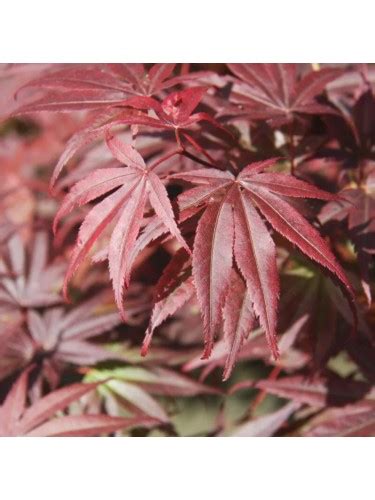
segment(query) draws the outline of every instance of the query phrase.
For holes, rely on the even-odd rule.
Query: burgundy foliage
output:
[[[0,153],[2,180],[0,194],[0,434],[5,436],[144,435],[326,436],[375,436],[375,315],[374,302],[375,206],[375,73],[365,65],[258,64],[94,64],[62,65],[3,66],[0,87],[6,80],[8,101],[1,110]]]

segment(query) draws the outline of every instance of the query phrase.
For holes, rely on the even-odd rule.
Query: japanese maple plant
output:
[[[184,64],[118,64],[4,65],[1,69],[0,86],[8,97],[1,110],[0,263],[0,434],[6,436],[136,435],[337,436],[375,436],[375,311],[372,298],[375,244],[375,69],[370,65],[269,64]]]

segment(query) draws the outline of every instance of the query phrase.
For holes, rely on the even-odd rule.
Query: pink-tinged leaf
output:
[[[269,437],[274,435],[274,433],[282,427],[290,417],[301,405],[295,402],[290,402],[275,412],[254,419],[239,426],[236,430],[233,435],[237,437]]]
[[[130,274],[131,268],[129,267],[128,256],[134,245],[141,227],[143,213],[146,201],[146,188],[145,179],[141,178],[135,186],[129,193],[129,196],[122,207],[122,214],[117,222],[112,234],[109,246],[109,255],[108,255],[110,275],[115,293],[115,301],[122,317],[125,321],[126,316],[123,306],[123,298],[125,287],[127,288],[129,284]]]
[[[132,267],[136,259],[141,252],[151,243],[162,236],[167,233],[167,229],[163,223],[158,218],[153,216],[153,217],[149,219],[142,233],[138,238],[129,254],[128,258],[129,266]]]
[[[37,232],[35,235],[31,254],[30,258],[29,275],[29,281],[33,283],[37,282],[40,278],[41,272],[42,274],[47,266],[48,262],[48,245],[49,247],[47,232]]]
[[[198,299],[203,316],[205,340],[204,358],[209,357],[213,346],[214,338],[220,324],[225,297],[229,285],[232,266],[234,231],[234,225],[231,198],[232,190],[219,202],[214,202],[210,204],[199,221],[195,238],[193,254],[193,277]]]
[[[26,409],[23,414],[21,427],[23,435],[24,434],[29,432],[49,418],[53,416],[56,412],[65,408],[71,403],[90,391],[97,387],[97,383],[88,384],[76,383],[62,388],[48,394],[39,400],[32,406]]]
[[[65,165],[71,160],[78,150],[84,147],[102,137],[103,133],[103,128],[108,121],[112,122],[116,119],[129,115],[127,110],[126,113],[115,108],[115,109],[106,110],[98,115],[96,114],[94,118],[86,123],[84,127],[76,132],[68,141],[63,152],[60,157],[54,169],[50,183],[50,188],[52,189],[56,182],[56,181]]]
[[[333,377],[310,380],[301,376],[292,376],[283,378],[276,380],[262,380],[256,383],[257,388],[282,398],[289,399],[315,407],[323,407],[327,405],[339,406],[345,404],[364,398],[368,394],[369,399],[374,399],[375,395],[371,392],[371,388],[367,383],[342,379],[338,379]]]
[[[337,114],[337,110],[327,105],[310,102],[309,103],[303,104],[298,105],[295,110],[296,112],[308,114],[315,115],[334,114],[333,115]]]
[[[30,258],[29,277],[29,283],[32,284],[36,283],[40,280],[40,276],[46,268],[48,263],[48,235],[44,232],[40,231],[35,234],[32,250]]]
[[[162,102],[162,111],[177,125],[183,124],[187,121],[191,114],[198,105],[207,90],[207,87],[194,87],[169,94]]]
[[[329,270],[342,284],[350,305],[353,314],[355,329],[357,324],[357,312],[355,302],[355,295],[353,289],[344,272],[326,243],[317,230],[312,226],[300,215],[298,211],[282,199],[271,193],[263,188],[252,186],[246,185],[245,187],[251,192],[251,196],[274,229],[295,245],[305,254],[310,258]]]
[[[220,390],[198,382],[186,376],[171,370],[159,367],[155,367],[150,374],[150,378],[148,382],[141,382],[141,385],[150,392],[156,395],[171,396],[194,396],[202,394],[221,394]]]
[[[114,379],[107,382],[106,387],[108,387],[116,394],[147,415],[161,422],[165,423],[169,421],[169,419],[165,411],[160,404],[143,389],[135,384],[128,383],[122,380],[114,380]]]
[[[158,301],[164,298],[183,282],[185,278],[191,274],[188,264],[191,256],[181,247],[172,257],[155,286],[154,293],[155,300]]]
[[[184,372],[189,372],[198,368],[205,367],[201,374],[199,378],[202,382],[208,374],[212,372],[215,368],[224,366],[228,355],[229,350],[228,343],[226,339],[223,338],[216,342],[214,346],[211,354],[208,359],[202,359],[202,357],[197,354],[195,357],[184,364],[183,369]],[[238,353],[237,361],[240,359],[240,353]]]
[[[131,190],[132,186],[124,186],[117,191],[106,198],[93,208],[86,217],[79,230],[77,241],[71,256],[69,266],[65,277],[63,289],[65,297],[67,297],[67,287],[70,279],[87,254],[94,243],[107,226],[113,219],[125,201]]]
[[[27,436],[70,437],[97,436],[105,434],[106,435],[120,430],[124,430],[135,427],[148,427],[156,424],[157,422],[150,418],[141,417],[131,418],[126,418],[114,417],[106,415],[72,415],[68,416],[64,416],[54,419],[39,426],[26,434]]]
[[[191,251],[181,234],[174,219],[173,210],[168,195],[167,191],[157,175],[150,171],[147,176],[147,186],[149,194],[150,202],[155,212],[171,233],[190,255]]]
[[[61,318],[61,328],[65,330],[66,332],[72,329],[76,328],[77,324],[81,323],[88,319],[92,318],[96,311],[100,310],[102,304],[107,302],[109,297],[108,292],[104,291],[103,293],[99,293],[91,298],[77,305]],[[53,320],[49,320],[49,324],[53,324],[55,321],[55,317]]]
[[[154,295],[155,299],[153,310],[148,329],[147,329],[141,352],[142,356],[146,356],[151,342],[154,329],[162,323],[168,317],[173,314],[189,300],[194,292],[194,288],[191,277],[189,277],[189,270],[186,266],[190,257],[182,247],[176,253],[163,271],[163,273],[155,287]]]
[[[83,366],[95,364],[102,361],[118,359],[123,359],[121,356],[114,352],[107,349],[100,345],[78,340],[66,340],[64,339],[59,346],[58,350],[53,358],[64,363],[70,363]]]
[[[109,90],[124,92],[124,86],[121,86],[119,80],[102,68],[81,68],[74,65],[58,71],[48,73],[41,77],[33,80],[24,85],[19,91],[26,87],[32,87],[56,89],[81,91],[92,90]]]
[[[298,108],[311,102],[315,96],[321,93],[325,88],[327,84],[335,79],[343,73],[342,69],[336,68],[325,68],[318,71],[313,71],[306,75],[299,83],[296,88],[296,98],[294,102],[294,107]]]
[[[196,184],[208,185],[213,188],[215,185],[224,184],[234,180],[234,176],[230,172],[204,168],[200,169],[174,174],[169,177],[172,179],[180,179]]]
[[[71,212],[75,206],[81,206],[128,182],[135,180],[136,176],[134,170],[127,169],[121,168],[105,168],[92,172],[86,177],[74,185],[64,199],[55,217],[53,225],[53,229],[55,233],[60,220]]]
[[[143,63],[118,64],[119,63],[114,64],[107,64],[108,69],[122,80],[128,82],[135,87],[139,86],[145,73],[145,69]]]
[[[46,340],[47,336],[47,326],[43,320],[40,314],[33,310],[28,310],[27,315],[27,321],[28,327],[33,338],[38,342],[42,343]]]
[[[25,248],[23,244],[22,240],[19,234],[15,234],[9,241],[8,245],[9,249],[9,257],[11,264],[12,270],[16,276],[20,277],[20,276],[24,275],[25,271],[26,255]]]
[[[233,103],[242,105],[241,113],[247,113],[252,119],[283,120],[282,123],[289,122],[292,118],[294,90],[294,85],[296,77],[296,66],[291,64],[256,64],[238,65],[234,64],[229,67],[242,81],[235,82],[231,96]]]
[[[129,92],[150,96],[164,89],[180,83],[179,79],[175,82],[175,78],[171,78],[175,65],[170,63],[166,64],[157,64],[153,65],[147,75],[147,72],[143,64],[108,64],[107,66],[111,72],[122,80],[129,86]]]
[[[98,115],[82,129],[71,137],[54,170],[50,183],[50,189],[52,189],[62,169],[78,150],[99,139],[105,136],[109,130],[116,126],[135,125],[143,125],[165,130],[168,126],[156,119],[148,116],[141,113],[119,107],[107,109]],[[138,97],[126,101],[127,108],[132,107],[136,109],[150,108],[144,103],[139,100],[149,99]],[[125,100],[123,104],[125,107]]]
[[[176,65],[176,64],[172,63],[164,64],[154,64],[149,72],[149,78],[154,89],[157,90],[161,84],[171,76]]]
[[[308,430],[302,435],[317,437],[375,437],[375,404],[365,403],[360,402],[354,405],[349,405],[339,409],[329,409],[320,414],[308,424]]]
[[[135,148],[130,145],[124,143],[115,136],[113,136],[108,132],[106,137],[106,141],[109,148],[114,157],[120,162],[128,166],[139,170],[144,171],[146,167],[145,163],[141,155],[137,152]]]
[[[279,292],[279,281],[276,263],[276,251],[275,246],[264,223],[254,207],[250,198],[246,193],[238,192],[234,214],[235,220],[235,236],[234,253],[236,261],[246,282],[255,311],[259,317],[260,323],[265,330],[268,343],[274,357],[278,358],[278,352],[276,336],[277,309]]]
[[[343,70],[330,68],[315,72],[313,70],[302,78],[298,77],[296,64],[230,64],[229,68],[240,79],[234,83],[231,95],[231,101],[235,104],[242,106],[233,115],[248,116],[253,120],[268,120],[271,125],[278,126],[287,123],[291,123],[294,119],[296,114],[318,114],[332,111],[330,107],[319,104],[316,98],[321,95],[326,85],[340,75]]]
[[[140,110],[148,110],[161,111],[161,104],[156,100],[150,97],[146,96],[136,96],[130,98],[126,100],[126,106],[129,107]],[[141,117],[147,118],[147,115],[138,115]]]
[[[306,354],[296,351],[291,348],[296,338],[308,317],[304,316],[296,321],[286,332],[281,335],[279,346],[281,356],[274,365],[279,366],[297,368],[304,366],[309,358]],[[186,363],[183,367],[183,371],[190,371],[202,367],[207,367],[201,373],[200,379],[203,380],[207,374],[217,367],[224,367],[226,363],[229,349],[226,336],[215,344],[210,358],[202,360],[198,355]],[[259,334],[245,339],[241,349],[237,354],[237,361],[261,359],[268,363],[270,362],[270,357],[268,345],[263,335]],[[244,383],[246,387],[255,387],[255,381],[247,381],[236,384],[230,388],[231,393],[241,389]],[[226,328],[224,319],[224,333]]]
[[[42,112],[67,112],[91,109],[98,109],[106,107],[124,105],[126,99],[119,94],[110,98],[108,91],[88,90],[83,91],[77,90],[78,91],[62,92],[56,91],[47,93],[46,95],[39,99],[30,103],[21,106],[14,111],[12,115],[18,115]]]
[[[228,64],[229,69],[240,79],[247,83],[250,87],[246,88],[249,98],[264,105],[272,104],[272,100],[278,101],[278,86],[269,64],[240,64]],[[291,89],[296,73],[296,64],[284,64],[285,69],[284,74],[289,76],[288,80],[289,86]],[[279,70],[281,65],[275,65]]]
[[[64,416],[48,420],[71,403],[97,387],[98,383],[86,384],[74,384],[52,392],[38,400],[24,411],[26,399],[28,374],[33,367],[29,367],[17,380],[0,409],[0,435],[5,436],[79,436],[107,434],[122,429],[127,429],[131,427],[149,427],[159,423],[154,419],[141,416],[134,418],[126,419],[101,415],[88,415]]]
[[[174,314],[179,309],[194,295],[194,288],[192,278],[188,278],[188,279],[175,288],[171,293],[162,299],[155,303],[152,313],[149,326],[146,332],[141,351],[142,356],[146,356],[151,342],[154,330],[170,316]]]
[[[42,314],[30,309],[27,315],[27,326],[30,337],[24,333],[17,343],[12,342],[11,354],[18,354],[18,363],[27,362],[35,356],[42,356],[45,362],[43,371],[41,375],[50,383],[50,379],[45,367],[51,363],[59,362],[86,365],[94,364],[101,360],[115,359],[121,357],[100,345],[85,341],[112,329],[121,323],[121,319],[118,313],[98,314],[98,308],[102,306],[109,294],[99,294],[88,301],[73,309],[65,315],[62,307],[50,308]],[[140,312],[145,309],[145,304],[139,304]],[[30,342],[30,347],[24,345],[25,341]],[[136,310],[136,303],[132,306]]]
[[[242,280],[237,274],[233,272],[232,281],[228,292],[223,311],[224,325],[224,335],[229,347],[229,352],[226,359],[223,375],[223,381],[227,380],[231,374],[239,352],[242,346],[244,340],[250,333],[254,326],[255,317],[251,300],[250,294]]]
[[[128,119],[122,119],[116,122],[111,123],[111,127],[115,125],[124,125],[128,124],[133,125],[142,125],[148,127],[165,130],[171,129],[171,125],[165,122],[147,115],[139,112],[139,113],[132,116]],[[139,101],[137,98],[137,101],[133,100],[128,100],[122,104],[128,106],[136,108],[134,109],[139,109]],[[143,106],[140,108],[143,109]]]
[[[5,434],[7,429],[6,423],[18,422],[24,411],[26,404],[27,390],[29,374],[33,367],[29,367],[22,372],[22,373],[14,383],[5,400],[0,410],[0,435]]]
[[[259,173],[261,174],[249,175],[247,176],[246,181],[242,181],[244,185],[254,185],[263,187],[276,194],[289,197],[306,198],[311,198],[330,201],[336,200],[337,196],[317,188],[313,185],[287,174],[267,173]]]
[[[69,314],[64,317],[61,321],[61,327],[64,331],[63,336],[64,340],[84,340],[98,335],[115,327],[120,324],[121,320],[117,312],[113,313],[96,315],[92,311],[87,319],[82,313],[82,308],[78,307],[72,311],[74,312],[77,310],[77,312],[81,311],[81,316],[76,319],[70,326],[63,321],[69,318]],[[98,298],[100,298],[99,294]]]
[[[144,228],[135,243],[129,254],[128,258],[129,266],[132,267],[136,259],[143,250],[151,243],[155,240],[166,234],[168,230],[162,222],[155,216],[151,216],[153,217],[148,218]],[[106,248],[93,255],[92,262],[100,262],[105,261],[108,257],[108,249]]]
[[[247,180],[248,177],[262,172],[266,169],[276,164],[280,159],[281,158],[272,158],[270,159],[257,162],[254,162],[248,165],[242,170],[238,176],[238,179],[243,180]]]
[[[179,221],[183,222],[192,217],[202,209],[202,204],[207,203],[214,200],[219,194],[223,194],[224,190],[231,185],[228,183],[221,183],[216,186],[206,185],[196,187],[182,193],[178,196],[178,203],[180,211]]]

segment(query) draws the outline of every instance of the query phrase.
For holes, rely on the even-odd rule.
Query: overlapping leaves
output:
[[[129,283],[134,256],[140,243],[137,239],[141,229],[143,216],[148,202],[166,229],[190,252],[189,248],[182,237],[175,221],[172,207],[165,187],[160,179],[153,171],[152,166],[148,168],[143,159],[132,146],[124,144],[113,136],[107,136],[107,143],[114,156],[128,167],[106,168],[95,171],[86,178],[76,184],[65,199],[55,219],[55,225],[77,205],[82,205],[108,193],[111,193],[96,205],[87,215],[80,228],[76,245],[73,251],[65,280],[64,289],[66,294],[68,281],[89,251],[93,244],[110,223],[117,217],[109,245],[108,256],[110,275],[113,285],[116,303],[124,319],[123,299],[124,289]]]
[[[102,420],[101,412],[127,420],[148,417],[165,435],[190,433],[177,422],[180,405],[187,407],[186,421],[206,421],[212,408],[212,423],[192,432],[243,435],[372,435],[374,431],[373,392],[373,272],[373,197],[374,101],[370,73],[363,68],[349,83],[357,68],[327,67],[287,64],[237,64],[215,66],[215,74],[205,75],[185,64],[182,69],[174,64],[126,65],[45,66],[38,77],[16,93],[18,102],[9,107],[44,131],[61,124],[64,139],[73,133],[57,163],[51,182],[57,199],[67,194],[55,219],[55,228],[62,226],[54,247],[65,261],[71,251],[71,233],[81,224],[65,282],[65,293],[72,277],[76,273],[70,292],[75,304],[61,307],[60,280],[65,265],[47,264],[46,237],[36,234],[34,251],[29,255],[22,250],[34,228],[0,209],[0,312],[6,321],[0,325],[0,372],[10,362],[10,370],[2,372],[1,392],[7,391],[20,367],[37,364],[27,388],[28,403],[12,421],[8,397],[0,412],[5,435],[53,435],[100,434],[128,428],[131,422]],[[51,164],[63,149],[60,143],[49,152],[50,135],[29,154],[27,140],[22,147],[24,155],[13,154],[5,169],[22,172],[22,181],[11,184],[11,197],[24,182],[32,199],[35,224],[44,227],[55,214],[55,202],[46,203],[46,182]],[[65,398],[52,390],[62,383],[70,392],[69,379],[79,377],[102,382],[71,408],[55,407],[49,413],[45,392]],[[118,326],[120,315],[103,311],[85,316],[86,298],[105,304],[96,292],[109,284],[101,263],[107,260],[117,303],[126,324]],[[332,252],[339,254],[358,293],[358,266],[367,303],[359,312],[357,336],[351,334],[351,323],[356,323],[353,289]],[[293,175],[266,172],[273,162],[249,163],[287,154],[291,172],[315,182],[309,185]],[[45,420],[29,428],[24,421],[32,407],[46,407]],[[294,246],[320,266],[297,276],[302,268]],[[78,111],[65,131],[66,117],[36,111]],[[126,293],[131,279],[137,281],[133,302]],[[13,140],[3,146],[22,141],[14,125],[9,124]],[[65,164],[70,173],[54,186]],[[203,360],[199,352],[203,329],[205,344]],[[221,386],[216,368],[223,369],[225,384]],[[350,85],[333,81],[343,73]],[[271,170],[286,170],[289,165],[284,161]],[[82,261],[91,254],[95,269]],[[279,272],[282,277],[281,307],[279,303]],[[242,410],[228,409],[232,399]],[[346,304],[337,284],[342,288],[350,306]],[[84,205],[85,209],[69,214],[74,208]],[[146,329],[141,353],[138,346]],[[35,155],[47,146],[48,154]],[[154,333],[161,325],[151,350]],[[7,183],[3,194],[9,199]]]
[[[334,196],[293,177],[282,174],[262,172],[276,161],[272,160],[249,165],[235,178],[231,173],[208,169],[203,169],[174,175],[174,179],[182,179],[199,185],[179,196],[179,204],[182,217],[188,217],[203,205],[206,209],[199,221],[194,242],[193,259],[193,277],[204,320],[205,340],[204,358],[210,355],[215,337],[223,316],[222,310],[226,301],[232,303],[224,310],[226,329],[230,328],[232,335],[242,338],[251,329],[253,309],[265,331],[270,348],[274,356],[278,356],[276,337],[277,307],[279,288],[275,246],[263,218],[279,233],[334,276],[341,283],[350,302],[355,319],[354,293],[351,285],[327,244],[315,228],[304,219],[293,206],[286,201],[284,197],[332,200]],[[241,293],[229,291],[234,262],[246,284]],[[238,302],[238,295],[243,299]]]
[[[40,77],[29,82],[23,87],[44,89],[46,93],[43,97],[20,107],[16,112],[21,113],[26,113],[42,111],[67,111],[87,109],[97,109],[123,105],[129,96],[149,96],[171,86],[175,85],[180,80],[171,78],[175,64],[155,64],[148,72],[143,64],[93,64],[87,65],[70,66],[54,71],[49,71]]]
[[[55,419],[51,418],[58,412],[65,409],[69,404],[83,396],[97,387],[98,383],[86,384],[79,383],[64,387],[48,394],[32,405],[27,406],[27,388],[30,369],[22,373],[9,392],[6,399],[0,409],[0,436],[86,436],[108,434],[118,430],[136,426],[151,426],[156,421],[146,417],[140,417],[129,419],[104,415],[65,415]]]
[[[232,101],[240,106],[239,115],[246,115],[253,119],[268,120],[277,125],[290,122],[299,114],[317,114],[332,113],[332,109],[326,104],[321,103],[316,99],[322,92],[327,84],[336,78],[343,72],[339,69],[329,68],[318,71],[311,71],[299,78],[297,64],[228,64],[229,68],[238,79],[234,86],[232,97]]]

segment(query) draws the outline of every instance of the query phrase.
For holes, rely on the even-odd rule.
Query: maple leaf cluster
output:
[[[370,65],[250,64],[209,65],[169,64],[65,64],[2,66],[0,82],[13,97],[1,111],[0,150],[2,177],[0,196],[0,435],[228,435],[251,436],[294,435],[375,435],[374,374],[375,349],[373,292],[375,233],[375,69]],[[197,428],[190,428],[192,412],[196,412]],[[202,400],[213,418],[203,417]]]

